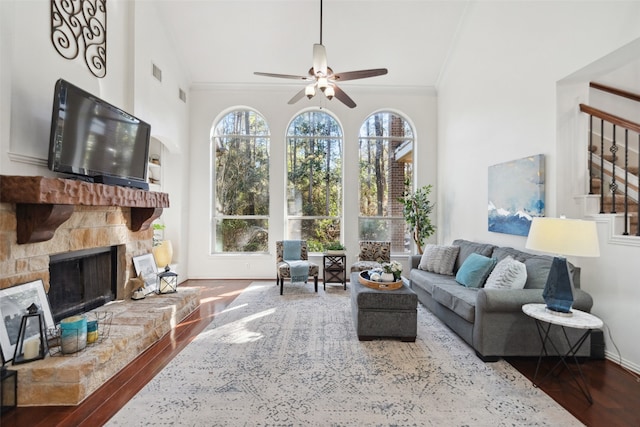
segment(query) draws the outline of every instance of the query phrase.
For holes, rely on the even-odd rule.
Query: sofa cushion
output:
[[[453,284],[459,286],[455,280],[454,276],[443,275],[414,268],[410,272],[409,276],[412,288],[418,287],[424,290],[431,295],[433,292],[433,286],[440,284]]]
[[[525,264],[512,258],[510,255],[498,262],[497,264],[487,279],[484,287],[488,289],[523,289],[527,279],[527,272]]]
[[[451,310],[467,321],[473,323],[475,320],[475,307],[477,295],[479,288],[469,288],[461,286],[455,282],[451,284],[440,284],[434,285],[432,295],[433,299],[447,308]]]
[[[524,252],[508,247],[499,247],[494,250],[494,255],[499,261],[509,256],[525,264],[527,271],[527,280],[525,284],[525,289],[544,289],[552,262],[553,257],[546,255],[541,255]]]
[[[475,253],[488,257],[495,257],[492,255],[495,245],[475,242],[470,241],[462,239],[458,239],[453,241],[452,245],[459,246],[460,248],[458,256],[454,266],[454,271],[458,271],[466,259],[470,254]]]
[[[420,269],[441,274],[449,275],[453,275],[454,264],[458,255],[459,250],[459,246],[446,246],[427,244],[425,247],[419,266]]]
[[[482,287],[486,280],[496,264],[496,259],[487,257],[476,253],[472,253],[466,259],[456,274],[456,281],[462,285],[474,288]]]

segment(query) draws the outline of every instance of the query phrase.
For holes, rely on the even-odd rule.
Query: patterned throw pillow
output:
[[[487,279],[484,287],[490,289],[523,289],[527,279],[527,272],[525,264],[512,258],[511,256],[507,256],[497,264]]]
[[[490,258],[476,253],[472,253],[466,259],[456,274],[456,281],[465,287],[474,288],[482,287],[485,281],[496,265],[497,260],[494,258]]]
[[[460,246],[444,246],[429,244],[427,244],[424,249],[418,268],[427,271],[447,275],[453,275],[453,270],[455,262],[459,252]]]

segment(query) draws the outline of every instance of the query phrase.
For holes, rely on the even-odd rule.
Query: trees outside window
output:
[[[322,252],[326,243],[340,241],[342,206],[342,163],[343,151],[342,130],[335,118],[323,111],[307,111],[295,117],[288,128],[287,137],[287,224],[286,235],[288,239],[306,239],[310,252]]]
[[[414,134],[410,124],[400,115],[389,112],[378,112],[368,117],[361,127],[359,135],[359,200],[360,204],[359,235],[360,240],[392,241],[392,252],[410,252],[411,240],[403,215],[403,204],[397,200],[402,197],[406,180],[412,181],[412,159]]]
[[[211,139],[214,168],[213,185],[214,192],[213,203],[212,252],[217,253],[255,252],[264,253],[268,251],[269,197],[269,146],[270,138],[268,126],[264,118],[254,111],[247,109],[238,109],[227,114],[214,126]]]

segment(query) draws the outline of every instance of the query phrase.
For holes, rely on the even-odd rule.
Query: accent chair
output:
[[[358,261],[351,266],[351,272],[357,272],[379,268],[381,267],[382,263],[386,263],[390,262],[391,248],[391,241],[360,241],[359,245],[360,249],[358,257]]]
[[[287,278],[291,278],[291,273],[289,264],[284,259],[284,245],[283,241],[276,241],[276,262],[277,270],[276,285],[280,284],[280,295],[283,295],[284,279]],[[304,239],[300,241],[301,252],[299,260],[307,261],[309,266],[309,270],[308,275],[313,277],[314,279],[315,292],[318,292],[318,285],[319,265],[308,261],[308,255],[307,243]]]

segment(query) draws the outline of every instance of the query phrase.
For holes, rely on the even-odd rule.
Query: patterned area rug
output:
[[[415,343],[403,343],[398,340],[358,341],[351,316],[349,294],[339,286],[331,286],[314,294],[312,285],[286,285],[283,297],[273,282],[254,282],[162,371],[110,420],[109,426],[175,425],[204,426],[554,426],[577,426],[582,424],[504,361],[484,364],[468,346],[420,304],[418,311],[418,335]]]

